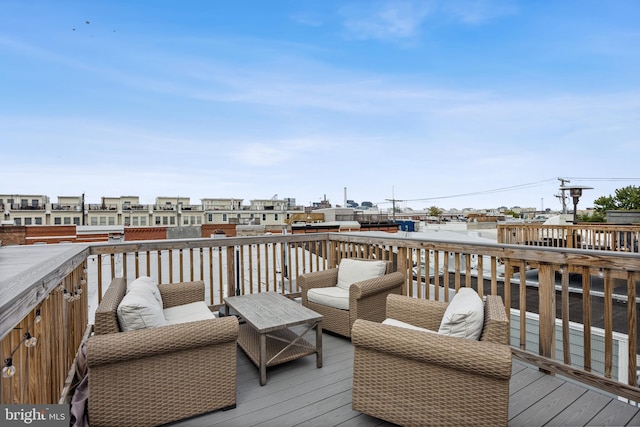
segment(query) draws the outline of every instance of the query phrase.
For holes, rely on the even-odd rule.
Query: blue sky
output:
[[[628,185],[640,185],[640,2],[633,0],[488,1],[483,0],[415,1],[63,1],[1,0],[0,11],[0,193],[60,195],[86,194],[88,202],[98,202],[101,196],[138,195],[143,203],[153,203],[157,196],[189,197],[194,205],[204,198],[232,197],[245,199],[291,197],[305,205],[327,197],[333,204],[343,204],[345,186],[349,200],[373,202],[385,209],[392,197],[415,209],[515,206],[558,209],[559,176],[595,189],[585,191],[579,207],[588,207],[595,199]]]

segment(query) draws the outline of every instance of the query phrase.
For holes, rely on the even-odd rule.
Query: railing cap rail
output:
[[[85,261],[89,254],[89,247],[85,244],[72,243],[53,245],[21,245],[0,247],[0,339],[4,338],[19,322],[41,302],[45,299],[49,292],[78,266]]]

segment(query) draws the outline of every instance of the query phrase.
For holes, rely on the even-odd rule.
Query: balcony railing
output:
[[[498,243],[575,248],[632,252],[639,253],[640,231],[640,225],[591,224],[563,225],[519,224],[497,224]]]
[[[405,293],[414,297],[449,299],[452,291],[464,286],[476,288],[479,293],[501,295],[512,320],[512,351],[515,356],[536,365],[546,373],[562,375],[634,401],[640,401],[640,390],[637,386],[637,345],[638,323],[636,290],[640,282],[640,255],[633,253],[489,243],[484,244],[402,238],[392,234],[382,237],[359,233],[319,233],[214,239],[171,240],[89,245],[79,264],[53,280],[58,284],[43,288],[39,280],[24,283],[25,291],[33,297],[17,301],[24,311],[10,316],[1,315],[2,358],[19,343],[22,328],[33,323],[36,308],[58,304],[59,287],[73,291],[88,276],[89,293],[99,300],[113,277],[126,277],[128,281],[146,274],[161,284],[202,279],[206,284],[208,305],[219,306],[226,295],[273,291],[294,296],[299,295],[295,279],[299,274],[335,267],[344,256],[393,260],[398,270],[406,273]],[[11,380],[2,378],[2,402],[31,402],[33,387],[48,381],[41,370],[22,368]],[[56,358],[56,371],[67,372],[79,341],[66,337],[73,332],[82,335],[87,325],[86,318],[74,316],[66,320],[71,329],[54,328],[49,333],[66,343],[66,358]],[[45,353],[21,350],[26,355],[12,359],[22,366],[33,366]],[[85,300],[78,300],[83,306],[87,309]],[[54,402],[58,395],[51,393]]]

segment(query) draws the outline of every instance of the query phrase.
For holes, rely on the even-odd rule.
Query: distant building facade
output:
[[[49,197],[44,195],[14,195],[0,194],[0,208],[2,212],[2,224],[20,226],[43,225],[110,226],[139,227],[157,227],[200,226],[206,224],[262,225],[266,227],[286,227],[290,215],[296,213],[304,213],[304,208],[291,205],[296,199],[259,199],[251,200],[249,205],[243,205],[243,199],[231,198],[209,198],[201,199],[201,205],[192,205],[189,197],[157,197],[154,204],[141,204],[138,196],[102,197],[100,203],[85,203],[84,196],[59,196],[56,203],[51,203]]]

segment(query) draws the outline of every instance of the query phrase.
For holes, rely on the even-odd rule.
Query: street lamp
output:
[[[577,222],[577,207],[579,199],[582,195],[582,190],[589,189],[593,189],[593,187],[576,185],[574,186],[563,186],[559,189],[563,191],[568,190],[570,195],[573,200],[573,224],[575,225]]]

